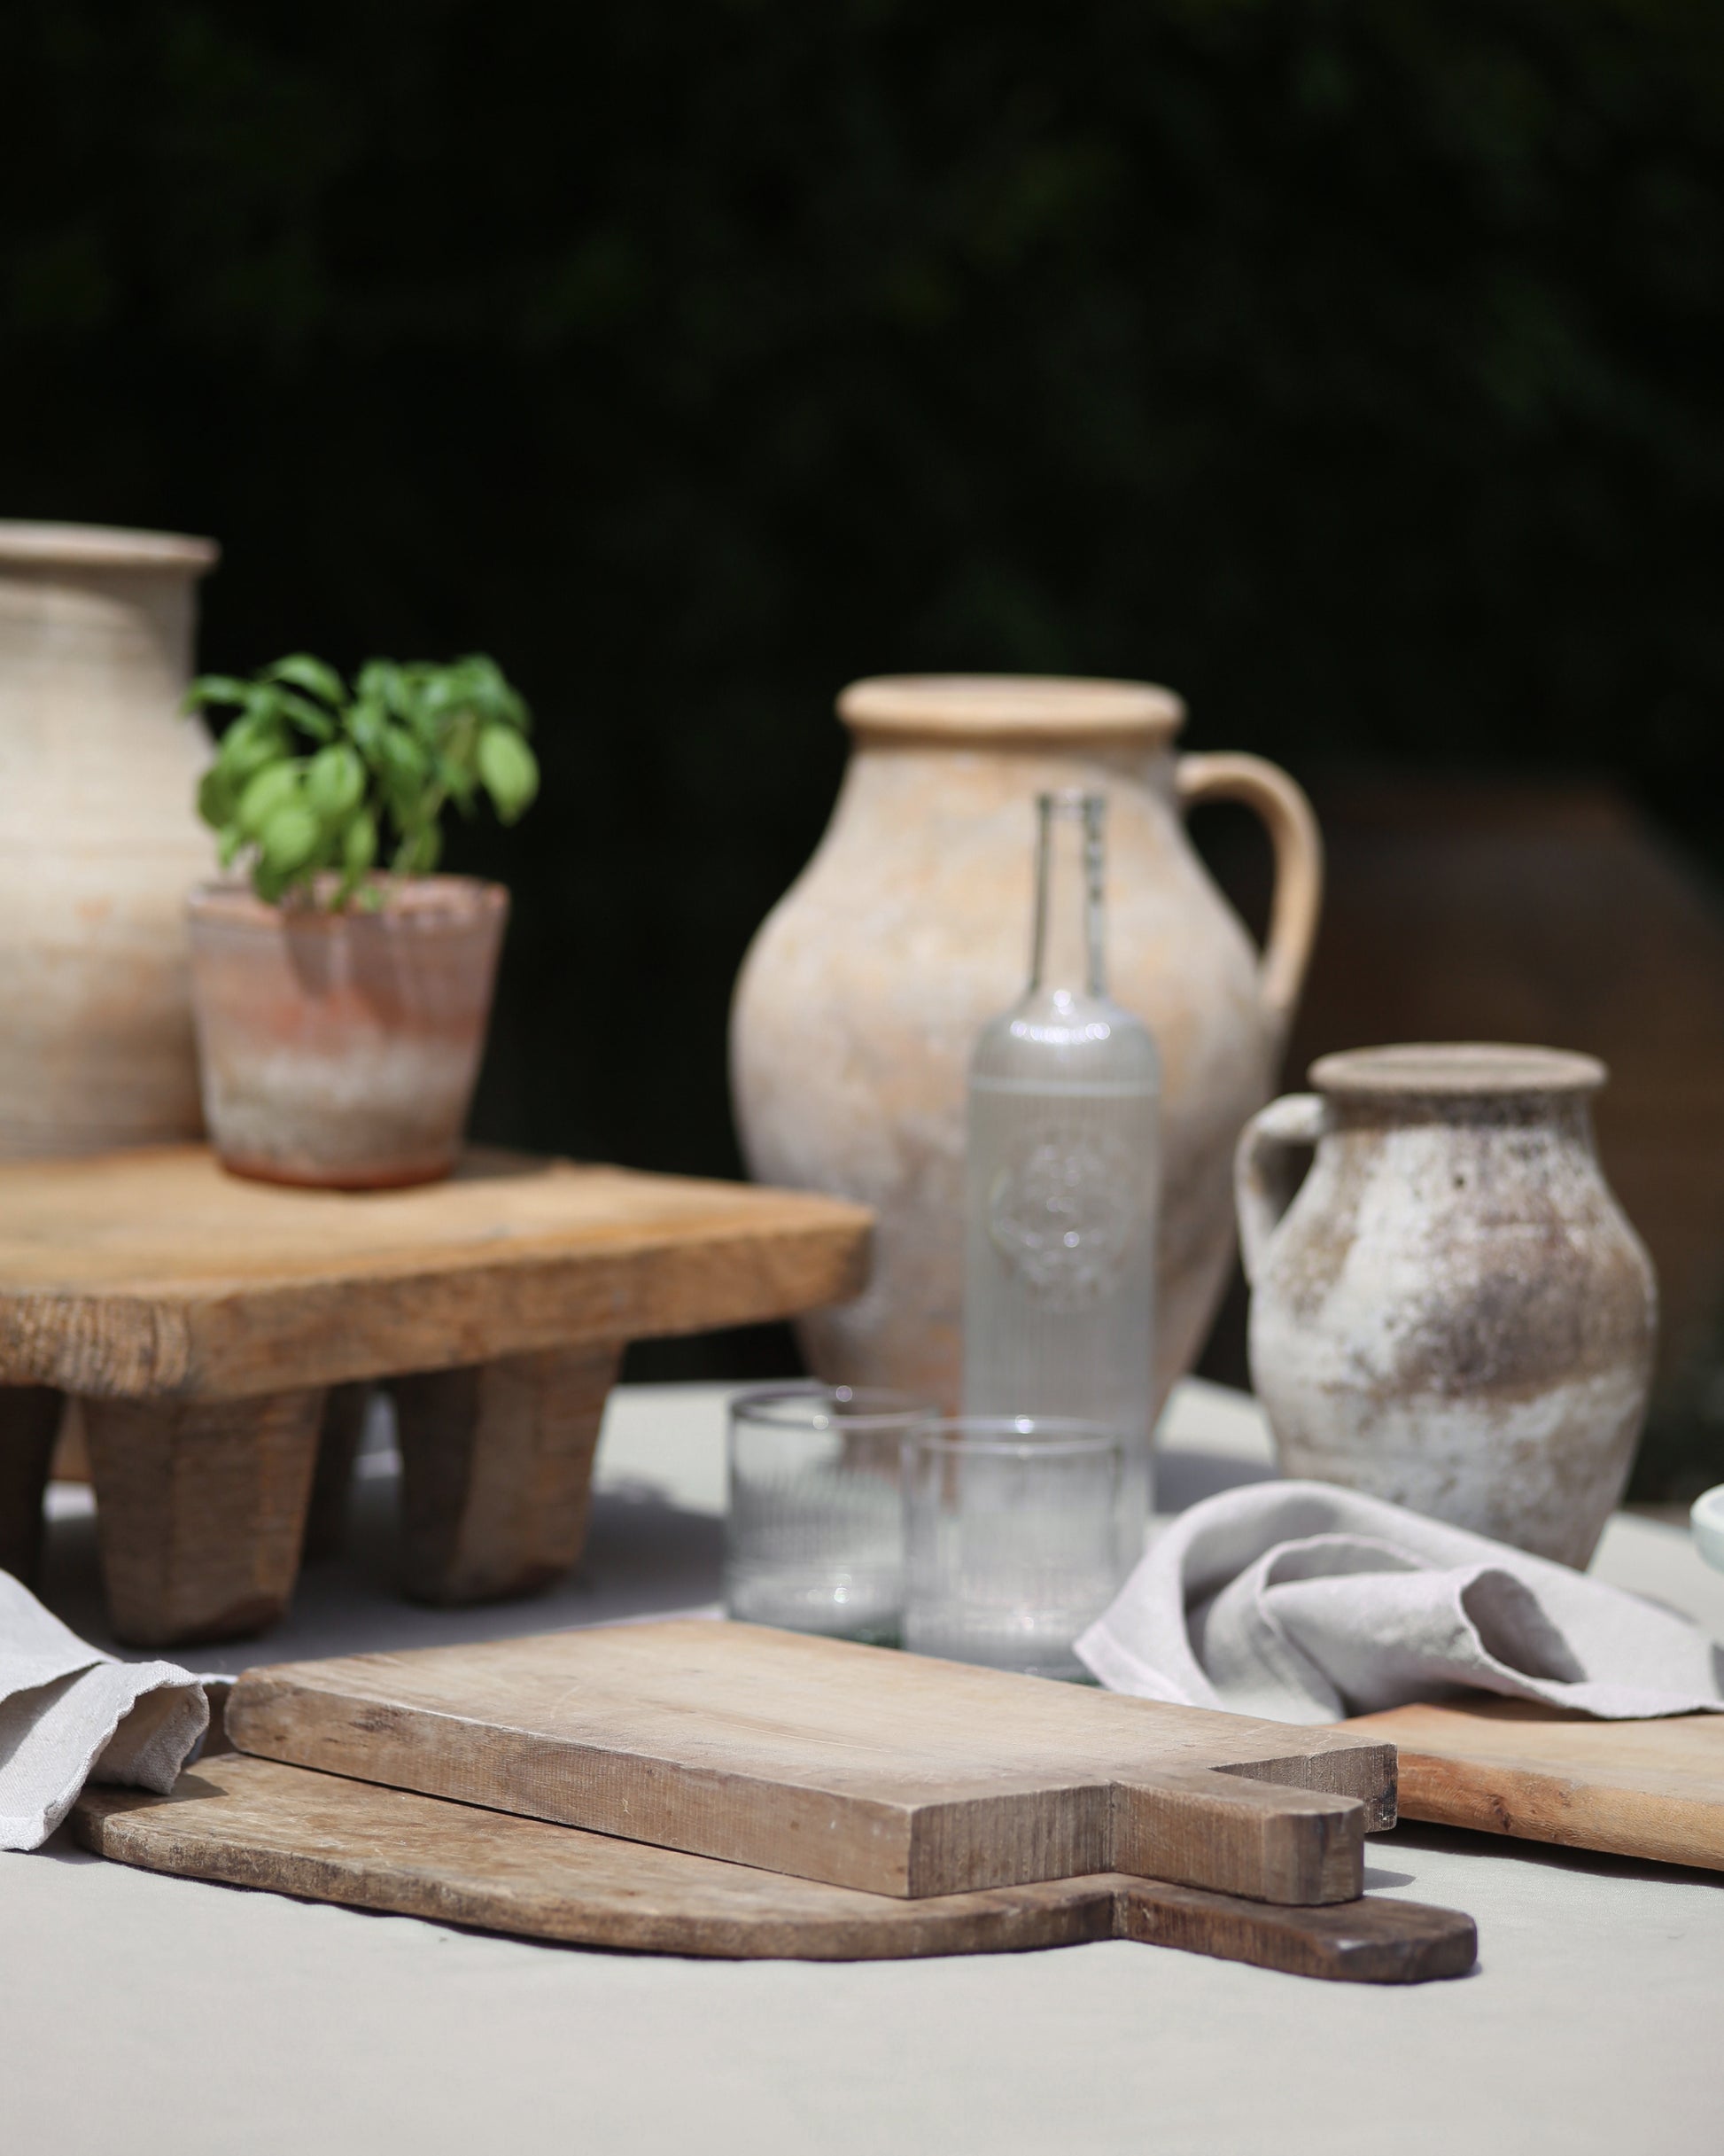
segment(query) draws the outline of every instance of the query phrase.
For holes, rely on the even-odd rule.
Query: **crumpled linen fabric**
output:
[[[1686,1618],[1561,1565],[1352,1491],[1312,1482],[1258,1483],[1210,1497],[1174,1519],[1140,1562],[1113,1604],[1076,1642],[1077,1655],[1107,1688],[1138,1696],[1295,1723],[1320,1724],[1475,1688],[1618,1720],[1724,1708],[1724,1650]]]
[[[205,1683],[186,1670],[161,1661],[127,1664],[79,1639],[14,1576],[0,1570],[0,1850],[26,1850],[38,1848],[63,1821],[87,1780],[134,1785],[166,1794],[204,1740],[211,1716]]]

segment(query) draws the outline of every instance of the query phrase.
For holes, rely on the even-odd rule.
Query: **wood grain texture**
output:
[[[40,1557],[43,1531],[43,1503],[54,1444],[66,1405],[62,1396],[51,1389],[39,1386],[0,1387],[0,1568],[29,1584],[35,1581]]]
[[[1235,1889],[1287,1904],[1320,1904],[1352,1900],[1362,1892],[1363,1805],[1316,1788],[1280,1786],[1205,1769],[1114,1780],[1108,1860],[1111,1869],[1156,1879],[1262,1883]]]
[[[284,1188],[227,1176],[205,1148],[176,1146],[72,1160],[0,1162],[0,1381],[106,1397],[237,1397],[406,1372],[451,1368],[546,1349],[596,1344],[779,1318],[859,1292],[872,1217],[861,1207],[826,1196],[476,1152],[450,1181],[405,1191],[360,1194]]]
[[[1124,1880],[1115,1903],[1115,1935],[1308,1976],[1363,1982],[1414,1982],[1465,1975],[1477,1963],[1477,1931],[1471,1917],[1440,1906],[1368,1897],[1313,1909],[1277,1907],[1162,1882]]]
[[[1466,1973],[1477,1957],[1475,1927],[1465,1915],[1413,1903],[1362,1899],[1340,1907],[1292,1910],[1117,1875],[1061,1880],[914,1901],[875,1895],[231,1755],[188,1771],[171,1796],[90,1786],[73,1814],[78,1839],[98,1854],[149,1869],[570,1943],[703,1956],[848,1960],[1022,1950],[1121,1936],[1332,1980],[1400,1983]]]
[[[501,1358],[472,1369],[431,1373],[392,1382],[403,1467],[402,1503],[406,1585],[411,1596],[439,1605],[463,1604],[533,1592],[563,1573],[580,1555],[586,1531],[593,1464],[604,1405],[621,1359],[621,1346],[550,1350]]]
[[[1311,1903],[1359,1895],[1364,1834],[1394,1822],[1394,1747],[1347,1732],[1268,1724],[764,1628],[695,1621],[605,1627],[532,1638],[252,1670],[229,1702],[228,1732],[242,1751],[874,1893],[919,1897],[1128,1868],[1261,1900]]]
[[[237,1637],[261,1629],[283,1614],[297,1577],[323,1413],[324,1391],[311,1388],[235,1401],[85,1400],[85,1425],[97,1507],[97,1532],[110,1620],[117,1638],[151,1646]]]
[[[1401,1813],[1407,1817],[1667,1863],[1724,1871],[1724,1715],[1693,1715],[1635,1722],[1601,1721],[1533,1703],[1479,1695],[1457,1704],[1410,1706],[1355,1719],[1346,1728],[1393,1740],[1400,1749]]]

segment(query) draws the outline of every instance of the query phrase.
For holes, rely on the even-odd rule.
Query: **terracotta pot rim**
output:
[[[376,877],[385,889],[385,905],[373,912],[352,908],[338,912],[307,903],[283,906],[260,899],[246,882],[234,878],[196,885],[187,898],[188,920],[255,930],[274,936],[289,927],[300,933],[345,934],[353,925],[371,925],[393,933],[433,934],[487,924],[508,910],[508,887],[493,881],[452,874],[406,878]]]
[[[1576,1052],[1512,1044],[1455,1042],[1401,1044],[1335,1053],[1319,1058],[1309,1067],[1309,1083],[1330,1097],[1371,1100],[1429,1098],[1456,1100],[1498,1098],[1516,1095],[1591,1094],[1607,1083],[1608,1069],[1599,1059]]]
[[[1185,705],[1176,694],[1156,684],[1103,678],[956,673],[871,677],[852,683],[839,695],[836,706],[841,719],[858,736],[921,736],[959,740],[1100,737],[1152,742],[1170,739],[1185,723]]]
[[[0,567],[59,567],[74,569],[181,569],[204,573],[219,560],[220,548],[215,541],[193,535],[85,525],[0,519]]]

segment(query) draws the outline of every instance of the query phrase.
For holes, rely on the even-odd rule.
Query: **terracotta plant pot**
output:
[[[0,522],[0,1155],[74,1154],[194,1137],[200,1127],[183,915],[188,891],[214,868],[214,840],[195,818],[192,798],[211,748],[202,724],[177,713],[191,663],[197,581],[218,557],[214,544],[200,538],[94,527]]]
[[[1496,1046],[1441,1045],[1382,1048],[1322,1057],[1310,1070],[1315,1093],[1280,1099],[1253,1120],[1239,1145],[1238,1191],[1244,1257],[1251,1282],[1250,1368],[1286,1475],[1341,1483],[1573,1566],[1585,1567],[1626,1483],[1649,1394],[1658,1311],[1651,1264],[1604,1179],[1592,1141],[1589,1105],[1605,1067],[1583,1055]],[[1287,1203],[1288,1154],[1314,1145],[1315,1164]]]
[[[1162,1057],[1163,1182],[1153,1319],[1157,1403],[1202,1346],[1233,1249],[1231,1158],[1239,1127],[1269,1094],[1314,933],[1321,891],[1321,847],[1305,797],[1284,773],[1248,755],[1175,755],[1184,708],[1168,690],[1138,682],[939,676],[861,681],[839,699],[855,748],[830,826],[812,861],[757,933],[738,981],[732,1021],[733,1091],[746,1159],[760,1179],[864,1200],[879,1216],[870,1287],[858,1301],[801,1321],[809,1361],[827,1382],[891,1388],[955,1405],[960,1389],[966,1075],[977,1030],[1021,995],[1029,965],[1036,794],[1068,788],[1107,797],[1107,966],[1109,993],[1151,1027]],[[1244,800],[1268,822],[1278,868],[1269,946],[1261,957],[1189,845],[1181,821],[1186,806],[1210,797]]]
[[[217,1155],[231,1171],[267,1180],[333,1188],[387,1188],[437,1180],[451,1172],[459,1150],[481,1059],[509,900],[501,886],[449,876],[392,883],[379,910],[332,912],[307,902],[271,907],[239,883],[205,885],[190,900],[194,1006],[206,1117]]]

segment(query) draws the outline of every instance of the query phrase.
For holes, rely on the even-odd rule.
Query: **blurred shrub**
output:
[[[0,201],[4,509],[214,532],[228,557],[206,594],[204,663],[237,671],[277,650],[494,651],[539,712],[551,813],[464,852],[516,886],[516,925],[484,1114],[496,1134],[684,1167],[728,1164],[721,1029],[729,977],[749,931],[819,833],[843,757],[829,695],[860,671],[955,665],[1148,674],[1188,694],[1197,737],[1310,761],[1341,755],[1603,767],[1705,841],[1724,772],[1724,428],[1720,427],[1724,15],[1710,0],[637,0],[602,9],[532,0],[248,0],[248,5],[12,0],[7,35],[9,185]]]

